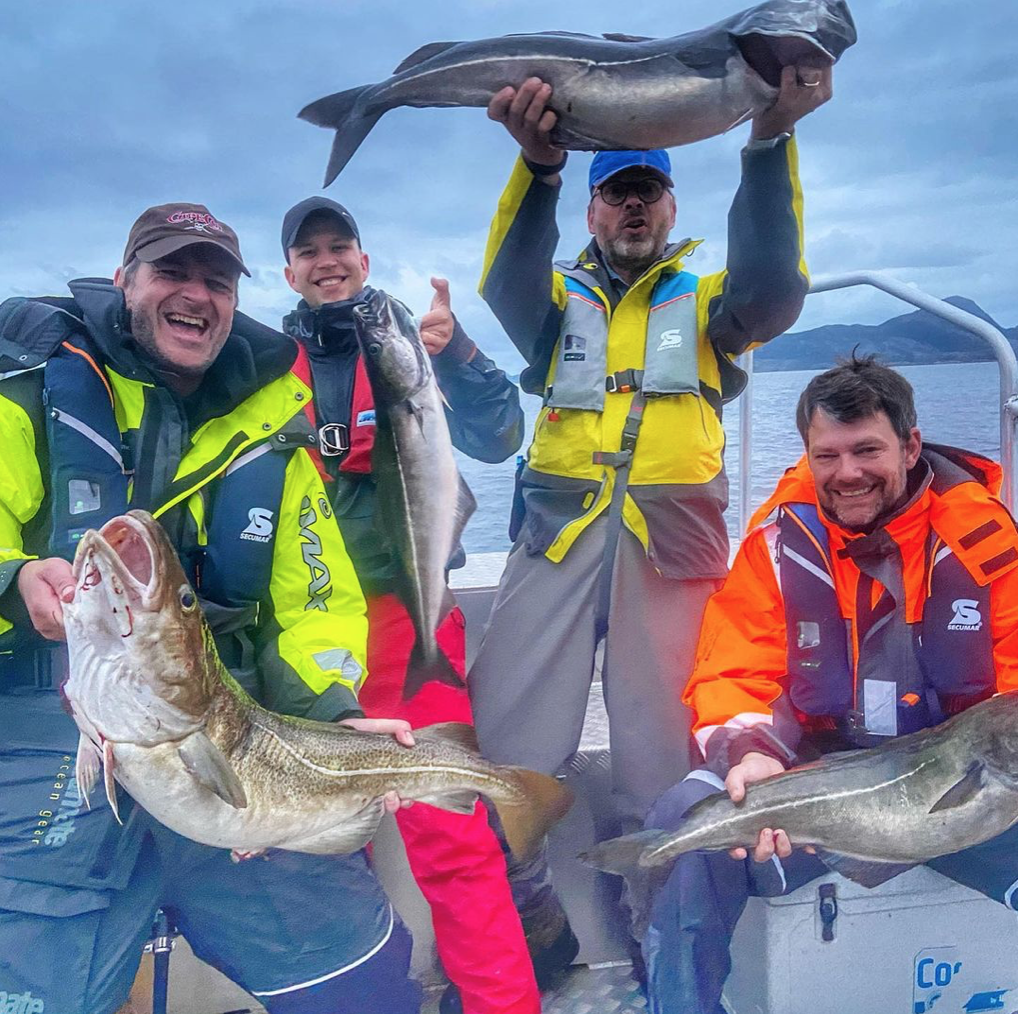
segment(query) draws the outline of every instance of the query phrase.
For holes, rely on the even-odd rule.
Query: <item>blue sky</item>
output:
[[[543,0],[482,0],[408,3],[391,0],[182,0],[158,6],[124,0],[57,0],[44,6],[0,0],[4,26],[0,52],[0,295],[59,292],[70,277],[112,274],[132,220],[148,205],[174,200],[198,200],[236,228],[254,277],[242,283],[241,308],[274,325],[294,301],[282,278],[279,222],[287,206],[320,189],[332,134],[295,119],[302,105],[332,91],[383,79],[402,58],[424,42],[556,29],[666,36],[700,28],[743,7],[739,0],[646,0],[630,9],[600,0],[549,4]],[[976,300],[1004,326],[1018,325],[1018,62],[1013,58],[1018,12],[1014,0],[853,0],[860,40],[835,69],[835,99],[799,125],[801,171],[806,199],[808,260],[814,273],[881,267],[938,295],[962,294]],[[329,193],[353,211],[372,259],[372,281],[424,311],[432,272],[451,277],[454,307],[479,343],[513,371],[522,363],[475,293],[488,222],[516,151],[511,139],[479,109],[397,110],[383,117]],[[723,264],[726,212],[738,181],[739,154],[748,126],[674,152],[681,234],[706,237],[689,269],[705,273]],[[900,310],[888,296],[858,290],[810,299],[799,328],[837,321],[877,322]],[[559,215],[565,254],[584,243],[586,154],[572,156]]]

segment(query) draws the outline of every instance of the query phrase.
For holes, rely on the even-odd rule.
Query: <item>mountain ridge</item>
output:
[[[851,324],[833,324],[798,332],[788,332],[754,352],[754,369],[761,372],[824,369],[834,364],[837,359],[849,356],[856,347],[860,354],[876,353],[889,365],[912,365],[993,361],[995,357],[989,345],[977,336],[925,310],[915,310],[889,319],[877,325]],[[972,300],[956,295],[947,297],[946,302],[991,323],[1001,331],[1018,353],[1018,327],[1004,328]]]

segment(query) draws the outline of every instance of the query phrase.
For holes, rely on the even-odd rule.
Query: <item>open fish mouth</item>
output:
[[[73,569],[77,597],[100,587],[104,589],[122,636],[128,636],[133,630],[133,609],[152,607],[156,597],[158,578],[151,538],[142,522],[127,514],[107,522],[99,531],[91,530],[84,535],[76,552]]]

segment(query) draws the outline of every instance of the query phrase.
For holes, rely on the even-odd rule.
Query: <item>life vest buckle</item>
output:
[[[625,369],[606,376],[605,387],[607,393],[629,393],[640,389],[644,370]]]
[[[329,423],[319,427],[319,451],[324,456],[336,456],[344,454],[350,450],[349,428],[345,424]]]

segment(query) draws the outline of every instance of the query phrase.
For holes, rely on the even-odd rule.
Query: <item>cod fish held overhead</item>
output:
[[[580,857],[591,866],[632,877],[667,865],[679,855],[696,849],[717,850],[753,846],[763,828],[784,829],[793,845],[812,845],[831,868],[865,886],[874,886],[912,866],[990,840],[1018,821],[1018,692],[1009,692],[984,701],[939,726],[893,740],[872,749],[834,754],[749,786],[744,801],[735,805],[724,791],[696,803],[677,832],[648,831],[603,842]]]
[[[298,115],[316,125],[337,130],[325,181],[328,186],[342,170],[373,126],[386,111],[398,107],[487,106],[492,96],[506,86],[518,87],[530,77],[537,76],[553,86],[550,107],[559,115],[552,139],[560,148],[577,150],[662,148],[690,143],[721,133],[766,109],[776,100],[783,65],[830,65],[857,39],[854,24],[845,0],[768,0],[705,29],[661,40],[616,34],[601,37],[563,32],[512,35],[469,42],[438,42],[425,45],[404,60],[388,80],[339,92],[307,105]]]
[[[107,797],[116,811],[115,779],[157,819],[180,834],[206,844],[251,852],[274,847],[310,853],[348,853],[361,847],[372,837],[384,811],[383,796],[387,791],[456,812],[472,812],[478,793],[487,796],[498,810],[512,848],[525,856],[569,805],[568,792],[550,777],[521,769],[489,765],[472,749],[470,727],[451,723],[417,731],[415,748],[402,747],[390,736],[358,732],[341,726],[278,715],[256,705],[223,667],[194,593],[160,524],[143,511],[133,511],[82,537],[74,562],[75,595],[64,608],[71,672],[63,688],[81,734],[76,769],[78,783],[87,798],[103,764]]]
[[[453,604],[446,580],[447,566],[476,503],[455,464],[442,395],[438,388],[429,357],[410,312],[400,303],[379,290],[371,290],[365,300],[354,307],[355,329],[376,405],[376,428],[371,467],[378,490],[379,515],[384,531],[396,548],[402,565],[402,596],[415,626],[416,640],[404,687],[404,697],[411,698],[423,682],[433,679],[459,686],[463,685],[436,643],[435,632]]]

